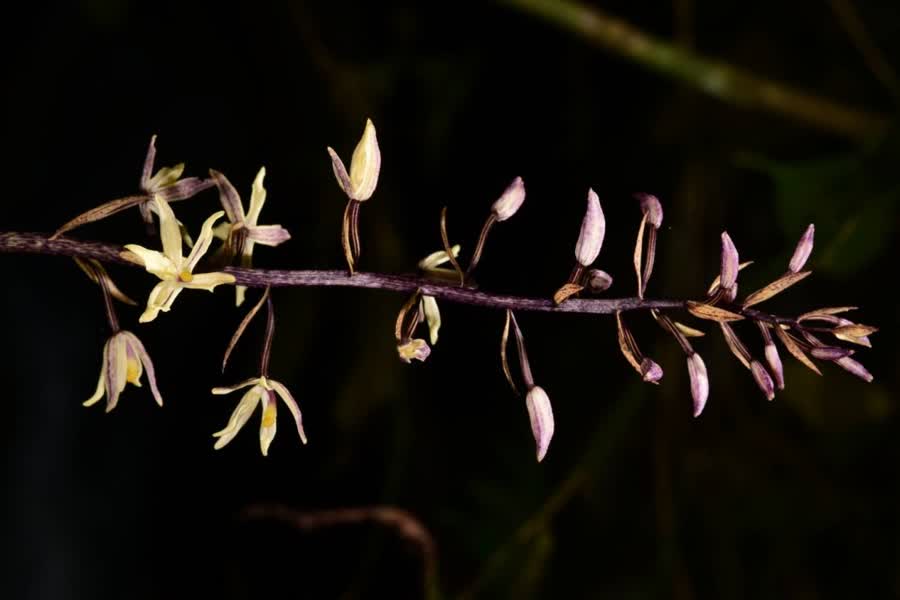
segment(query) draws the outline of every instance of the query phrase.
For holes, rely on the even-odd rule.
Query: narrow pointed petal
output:
[[[161,278],[169,278],[177,276],[176,266],[167,256],[160,252],[148,249],[139,245],[133,244],[128,244],[123,247],[138,256],[148,272]]]
[[[140,189],[146,192],[150,192],[149,184],[151,179],[153,168],[155,161],[156,150],[155,143],[157,136],[152,134],[143,166],[140,184]]]
[[[770,342],[765,345],[764,353],[768,364],[773,376],[778,389],[782,391],[785,387],[783,365],[778,350],[774,343]]]
[[[118,402],[119,396],[126,385],[127,365],[127,360],[126,339],[120,334],[115,334],[109,341],[105,358],[106,364],[106,381],[107,399],[106,412],[109,412],[115,408]]]
[[[225,175],[215,170],[211,169],[209,171],[211,177],[218,189],[219,193],[220,202],[227,216],[229,222],[233,224],[242,223],[245,221],[245,215],[239,194],[236,189],[230,182]]]
[[[437,343],[439,331],[441,326],[441,316],[436,299],[432,296],[422,296],[422,304],[423,310],[429,330],[431,346]]]
[[[155,374],[155,370],[152,361],[143,344],[135,335],[129,332],[123,332],[128,342],[142,364],[146,372],[152,394],[159,407],[163,405],[163,400],[159,391]]]
[[[153,201],[156,207],[156,211],[159,217],[160,236],[164,254],[178,269],[182,261],[182,239],[177,220],[169,204],[157,194]]]
[[[358,201],[364,201],[370,198],[374,192],[377,185],[381,164],[381,155],[377,140],[376,131],[371,119],[367,119],[365,129],[362,137],[355,149],[352,156],[350,170],[350,180],[353,192],[353,198]]]
[[[418,268],[424,271],[430,271],[450,261],[448,253],[444,250],[440,250],[431,254],[419,261]],[[458,243],[450,248],[454,258],[458,257],[461,247]]]
[[[353,195],[353,191],[349,176],[343,162],[334,150],[329,146],[327,150],[331,159],[334,174],[339,185],[348,197],[352,199]]]
[[[587,207],[575,249],[576,260],[583,266],[588,267],[597,259],[603,243],[605,234],[605,217],[601,207],[599,199],[596,193],[590,188],[587,199]]]
[[[225,395],[252,385],[261,384],[261,379],[257,377],[245,380],[233,386],[216,387],[211,390],[211,393],[215,395]]]
[[[704,409],[708,399],[709,389],[709,383],[707,371],[705,364],[699,354],[693,353],[688,357],[687,362],[689,372],[694,408],[694,417],[699,417]]]
[[[200,192],[215,186],[215,181],[208,179],[202,179],[195,177],[181,179],[174,183],[157,191],[156,194],[160,196],[168,202],[173,202],[187,199],[192,197]]]
[[[185,263],[184,268],[192,272],[198,261],[207,251],[213,239],[212,231],[216,221],[224,215],[224,211],[218,211],[208,217],[202,226],[201,231],[192,250]]]
[[[644,193],[638,193],[633,195],[640,203],[641,210],[647,217],[647,222],[656,229],[660,229],[663,221],[663,210],[660,202],[656,196]]]
[[[739,270],[739,256],[736,247],[727,232],[722,232],[721,237],[722,246],[721,257],[720,284],[722,288],[727,289],[732,288],[736,282]]]
[[[247,223],[252,226],[256,225],[261,211],[266,200],[267,192],[264,186],[264,179],[267,171],[263,165],[259,170],[253,182],[251,190],[251,196],[249,210],[247,214]]]
[[[262,416],[259,434],[261,452],[263,456],[267,456],[269,447],[275,436],[277,431],[277,404],[275,394],[270,390],[263,390],[260,396],[262,403]]]
[[[269,384],[285,403],[292,414],[294,419],[298,434],[303,444],[307,444],[307,438],[303,426],[301,412],[297,403],[287,388],[279,382],[272,380],[268,380]]]
[[[110,341],[108,339],[104,346],[101,370],[97,386],[95,392],[90,398],[83,402],[83,406],[88,407],[92,406],[98,402],[104,395],[106,390],[107,356]]]
[[[491,209],[498,222],[504,221],[510,218],[517,212],[524,202],[526,194],[524,184],[521,177],[516,177],[499,198],[494,203]]]
[[[230,442],[247,422],[258,404],[261,396],[266,390],[260,386],[255,386],[249,390],[243,397],[233,412],[225,428],[213,434],[213,437],[219,438],[216,442],[214,446],[216,450],[220,449]]]
[[[182,288],[170,280],[163,280],[154,287],[150,294],[145,311],[139,318],[139,322],[143,323],[154,320],[160,311],[167,312],[169,311],[173,302],[180,292]]]
[[[810,224],[798,243],[789,264],[789,271],[796,273],[802,270],[810,256],[814,246],[814,239],[815,229],[814,224]]]
[[[172,167],[166,167],[159,169],[155,175],[148,182],[149,193],[155,193],[166,187],[170,186],[177,182],[181,177],[185,168],[185,163],[179,163]]]
[[[859,362],[849,357],[844,357],[833,361],[838,365],[847,371],[865,381],[870,383],[874,380],[874,376]]]
[[[765,367],[758,361],[752,361],[750,366],[753,377],[760,389],[769,401],[773,400],[775,396],[775,387],[772,379]]]
[[[226,284],[233,284],[235,280],[234,276],[230,274],[222,272],[213,272],[209,273],[194,274],[191,281],[179,284],[182,287],[188,289],[201,289],[211,291],[219,285]]]
[[[288,230],[279,225],[264,225],[262,226],[249,226],[247,230],[248,234],[248,239],[260,244],[274,247],[290,239],[291,236]]]
[[[550,399],[544,390],[538,386],[533,386],[526,395],[526,406],[530,421],[533,436],[535,440],[537,461],[541,462],[545,457],[555,429],[555,424]]]

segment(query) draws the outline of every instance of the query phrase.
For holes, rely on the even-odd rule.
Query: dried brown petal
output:
[[[561,304],[570,297],[580,292],[584,289],[584,286],[576,283],[566,283],[554,293],[553,300],[556,305],[560,305]]]
[[[749,307],[760,303],[767,300],[780,293],[802,280],[811,274],[811,271],[800,271],[802,272],[789,273],[748,296],[743,303],[743,307]]]
[[[781,341],[789,352],[799,361],[821,377],[822,373],[815,364],[803,351],[790,334],[779,327],[775,327],[775,331],[777,336]]]
[[[746,347],[737,335],[731,326],[724,322],[719,323],[722,330],[725,341],[731,351],[746,368],[751,369],[751,358],[749,352]]]
[[[687,309],[690,313],[698,318],[720,322],[742,321],[745,317],[739,314],[717,307],[708,304],[692,301],[688,301],[686,305]]]

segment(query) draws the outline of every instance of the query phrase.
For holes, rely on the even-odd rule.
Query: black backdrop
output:
[[[265,222],[282,223],[294,237],[279,249],[257,248],[257,266],[339,269],[342,202],[324,147],[331,144],[347,159],[368,116],[377,125],[384,163],[378,192],[362,209],[363,269],[402,273],[439,246],[438,214],[449,205],[451,235],[470,249],[489,205],[515,175],[524,177],[529,195],[521,213],[493,233],[478,276],[485,289],[534,295],[548,294],[566,275],[588,185],[599,191],[609,226],[600,264],[616,277],[612,295],[632,294],[630,255],[639,215],[630,193],[649,190],[662,198],[667,212],[651,296],[697,296],[718,268],[718,233],[726,228],[754,267],[741,278],[749,290],[779,273],[807,222],[819,226],[813,278],[772,305],[785,313],[823,305],[859,304],[861,320],[882,326],[875,349],[860,354],[877,379],[869,386],[832,367],[822,379],[789,362],[785,392],[768,404],[716,335],[698,343],[710,369],[712,396],[702,419],[691,420],[687,378],[679,351],[646,317],[630,317],[643,346],[667,371],[660,388],[641,385],[618,353],[611,318],[521,315],[536,376],[554,401],[558,429],[545,463],[536,465],[524,404],[508,392],[497,359],[501,313],[445,304],[441,339],[427,363],[408,366],[397,361],[391,331],[402,296],[357,290],[279,289],[272,374],[292,389],[303,411],[310,444],[302,448],[285,419],[267,458],[259,456],[255,418],[227,449],[214,453],[210,434],[224,425],[239,396],[212,397],[208,389],[254,376],[260,328],[252,328],[225,375],[218,374],[221,353],[240,317],[229,291],[183,293],[172,312],[139,326],[135,309],[120,309],[123,324],[143,339],[156,363],[166,407],[158,409],[146,389],[128,388],[114,413],[79,406],[94,389],[107,330],[98,293],[68,259],[3,255],[4,431],[6,446],[5,596],[29,598],[259,597],[280,590],[287,597],[421,596],[423,571],[417,547],[388,527],[359,525],[304,530],[241,518],[248,504],[275,503],[305,512],[384,504],[403,508],[422,522],[435,541],[440,589],[450,597],[476,582],[484,597],[888,597],[898,594],[897,306],[891,286],[897,252],[892,137],[859,143],[776,116],[719,103],[503,4],[340,3],[148,3],[96,0],[85,3],[33,3],[6,18],[3,209],[0,229],[48,231],[90,206],[135,191],[148,138],[157,133],[158,166],[187,161],[188,175],[223,170],[244,195],[260,165],[268,167]],[[685,39],[705,53],[832,98],[890,114],[893,105],[827,5],[817,2],[603,2],[603,8],[660,37]],[[870,36],[898,66],[898,20],[888,2],[865,6]],[[76,232],[83,238],[149,244],[136,214],[125,213]],[[175,207],[193,231],[217,205],[214,192]],[[112,274],[133,296],[145,298],[151,276],[119,267]],[[554,497],[553,518],[524,540],[512,536]]]

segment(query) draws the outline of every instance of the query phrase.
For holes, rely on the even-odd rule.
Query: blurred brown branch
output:
[[[606,14],[595,8],[573,0],[499,0],[504,4],[552,23],[579,35],[594,44],[605,48],[650,69],[683,82],[721,100],[744,107],[764,110],[785,116],[826,131],[854,138],[863,138],[878,134],[885,130],[889,120],[887,116],[843,105],[807,92],[765,79],[732,65],[710,59],[645,33],[625,22]]]

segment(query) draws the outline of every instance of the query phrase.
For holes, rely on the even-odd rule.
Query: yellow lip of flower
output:
[[[107,399],[106,412],[113,410],[116,406],[120,395],[128,382],[140,388],[140,379],[145,369],[151,390],[157,403],[162,407],[163,401],[158,389],[153,364],[143,345],[135,335],[127,331],[120,331],[108,339],[104,346],[101,372],[95,393],[82,404],[89,407],[95,404],[105,395]]]
[[[182,237],[172,209],[165,200],[158,196],[154,200],[160,223],[160,234],[163,252],[152,250],[130,243],[124,247],[139,257],[147,270],[162,280],[154,287],[149,296],[146,309],[140,318],[140,322],[152,321],[160,311],[167,312],[182,289],[203,289],[211,291],[218,285],[234,283],[234,276],[224,273],[205,273],[195,274],[193,271],[199,260],[207,251],[211,243],[213,226],[217,220],[224,215],[224,211],[219,211],[208,218],[204,223],[196,243],[187,257],[182,255]]]
[[[274,380],[263,377],[249,379],[232,387],[218,387],[211,389],[214,395],[222,395],[250,386],[233,412],[226,427],[212,435],[218,438],[214,446],[217,451],[229,443],[245,425],[258,405],[262,402],[262,417],[259,435],[261,452],[265,457],[276,432],[277,424],[277,411],[276,394],[286,404],[294,419],[298,434],[303,444],[308,442],[302,425],[302,415],[296,401],[284,385]]]

